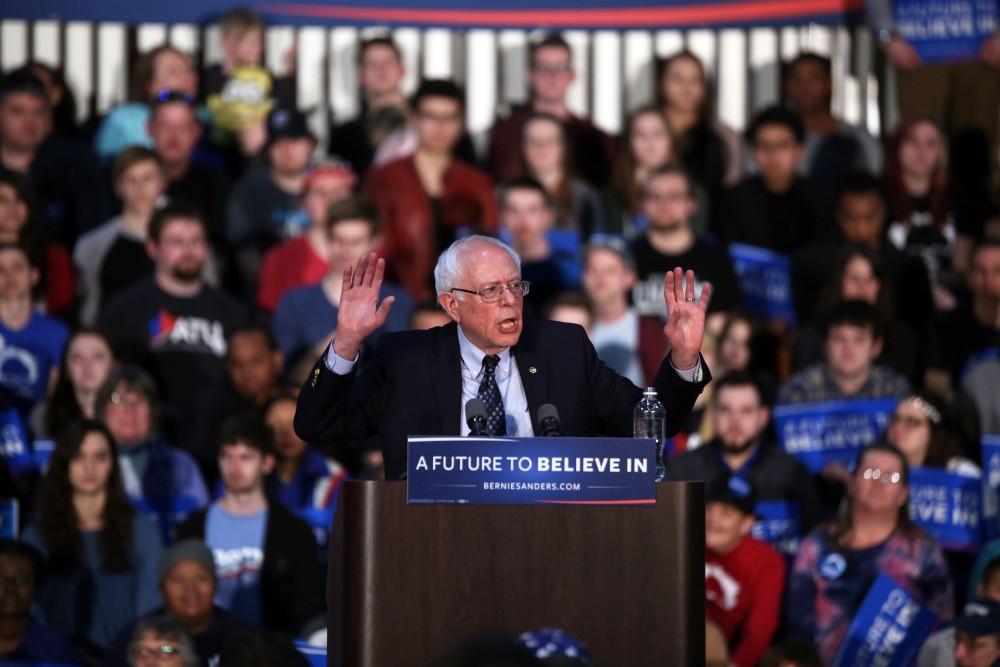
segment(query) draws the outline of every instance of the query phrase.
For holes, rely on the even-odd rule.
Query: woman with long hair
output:
[[[911,522],[909,504],[909,467],[905,456],[892,444],[877,442],[864,448],[857,457],[845,506],[839,517],[817,528],[802,541],[789,579],[786,606],[786,627],[791,637],[808,640],[817,646],[826,665],[832,662],[871,585],[880,574],[888,576],[944,621],[952,616],[954,603],[952,586],[943,554],[935,541]]]
[[[67,340],[63,352],[58,378],[51,396],[45,405],[42,422],[35,433],[53,437],[59,434],[66,425],[75,420],[83,418],[96,419],[95,408],[98,392],[111,371],[115,361],[112,346],[106,334],[97,328],[81,327],[74,331]]]
[[[41,487],[37,518],[25,532],[24,539],[44,552],[48,561],[47,575],[39,593],[39,602],[49,626],[73,640],[84,655],[99,656],[119,631],[138,616],[155,608],[160,601],[156,586],[155,568],[161,549],[161,543],[155,524],[135,513],[123,487],[115,444],[109,432],[100,422],[80,420],[70,423],[59,436]]]
[[[612,195],[617,215],[629,223],[640,212],[643,186],[650,173],[658,167],[672,163],[674,159],[674,143],[667,122],[658,106],[648,105],[633,112],[627,119],[613,180]]]
[[[921,467],[937,468],[972,478],[980,478],[982,473],[978,465],[963,456],[961,429],[952,408],[939,396],[930,392],[920,391],[905,397],[896,405],[885,436],[887,441],[895,446],[902,452],[910,468]]]
[[[566,130],[562,121],[554,116],[536,113],[527,120],[522,131],[522,155],[525,174],[541,183],[553,200],[556,208],[556,228],[577,230],[581,242],[586,242],[593,233],[620,231],[610,229],[603,203],[600,197],[592,187],[573,173]]]

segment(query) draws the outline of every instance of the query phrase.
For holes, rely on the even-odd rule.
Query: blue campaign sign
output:
[[[0,411],[0,455],[6,459],[10,470],[15,475],[29,471],[34,468],[31,448],[17,410],[13,408],[7,408]]]
[[[949,0],[945,2],[931,2],[927,0],[894,0],[894,16],[897,32],[911,43],[925,62],[975,60],[984,41],[996,31],[998,24],[998,10],[996,0]]]
[[[0,501],[0,539],[16,539],[18,536],[19,512],[19,505],[17,500],[12,498],[2,498]]]
[[[327,649],[324,647],[319,647],[313,646],[301,640],[296,639],[294,642],[297,650],[306,658],[311,667],[326,667],[327,663]]]
[[[984,478],[988,487],[996,492],[1000,492],[1000,435],[985,435],[982,439],[982,466]]]
[[[802,533],[801,518],[798,503],[780,501],[760,501],[756,504],[755,511],[757,520],[752,529],[752,537],[767,542],[780,552],[787,555],[793,555],[797,552]]]
[[[831,667],[870,667],[875,664],[884,667],[910,667],[914,662],[918,651],[937,621],[937,617],[906,590],[885,574],[880,574],[870,588],[857,612]]]
[[[729,248],[735,271],[739,279],[745,307],[750,311],[770,320],[782,319],[792,324],[796,323],[792,298],[790,272],[790,260],[787,256],[757,247],[733,242]]]
[[[813,474],[820,471],[829,463],[838,462],[848,466],[853,462],[861,448],[880,438],[886,429],[898,399],[889,398],[885,399],[856,399],[818,403],[800,404],[778,406],[774,411],[774,421],[779,440],[785,451],[797,457]]]
[[[508,438],[410,437],[408,443],[408,503],[537,504],[580,504],[603,505],[655,504],[655,445],[653,440],[598,438]]]
[[[937,540],[944,549],[978,551],[982,543],[984,529],[982,515],[983,486],[981,479],[955,474],[941,469],[915,468],[910,471],[909,484],[910,488],[909,503],[913,521]]]

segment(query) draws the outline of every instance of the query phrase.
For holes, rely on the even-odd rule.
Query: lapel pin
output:
[[[530,374],[535,374],[537,373],[537,368],[533,366],[532,366],[528,368]]]

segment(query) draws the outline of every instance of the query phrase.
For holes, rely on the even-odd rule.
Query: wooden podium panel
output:
[[[329,581],[329,666],[386,667],[430,665],[464,639],[488,631],[513,635],[543,627],[558,627],[587,644],[595,664],[606,667],[669,665],[697,667],[704,665],[704,494],[702,483],[659,483],[655,506],[615,506],[407,505],[405,482],[357,482],[348,482],[342,490],[331,537]]]

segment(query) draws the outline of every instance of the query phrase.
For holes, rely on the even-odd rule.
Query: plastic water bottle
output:
[[[636,406],[633,413],[633,436],[638,439],[653,439],[656,444],[656,467],[655,482],[661,482],[665,476],[665,466],[663,460],[663,456],[665,436],[665,419],[666,415],[664,405],[658,400],[655,388],[649,387],[644,392],[643,397]]]

